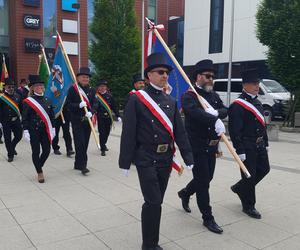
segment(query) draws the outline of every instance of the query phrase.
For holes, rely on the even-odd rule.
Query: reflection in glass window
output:
[[[223,34],[223,27],[224,7],[224,0],[211,0],[211,4],[210,23],[210,27],[209,48],[209,53],[220,53],[222,52]]]
[[[9,43],[8,38],[9,33],[8,10],[8,1],[10,0],[0,0],[0,48],[7,47],[8,47]]]
[[[56,5],[56,1],[43,1],[43,18],[44,38],[44,46],[47,48],[55,48],[55,39],[56,38],[52,37],[56,35],[57,25],[57,21],[56,10],[57,6]]]
[[[155,22],[156,22],[156,0],[148,0],[148,15],[147,15],[149,19]]]

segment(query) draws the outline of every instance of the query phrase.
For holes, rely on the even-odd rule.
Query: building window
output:
[[[9,37],[9,27],[8,8],[8,4],[9,0],[0,0],[0,52],[1,52],[6,48],[9,46],[8,35]]]
[[[156,22],[156,9],[157,5],[156,0],[148,0],[148,18],[153,21]]]
[[[57,26],[57,14],[56,16],[57,8],[56,1],[43,1],[43,21],[44,41],[44,47],[49,48],[55,48],[56,44],[56,40],[54,36],[56,36]]]
[[[210,23],[210,27],[209,48],[209,53],[222,53],[223,37],[224,7],[224,0],[211,0],[211,6]]]

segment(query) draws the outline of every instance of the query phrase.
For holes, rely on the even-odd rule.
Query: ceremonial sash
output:
[[[109,105],[105,99],[98,93],[96,93],[96,98],[105,109],[108,113],[112,122],[113,122],[112,111]]]
[[[257,119],[264,127],[266,126],[264,117],[254,105],[247,101],[243,99],[239,98],[234,101],[234,103],[235,103],[241,106],[252,113]]]
[[[171,167],[175,169],[179,174],[181,174],[183,170],[180,164],[176,159],[176,154],[175,156],[176,151],[174,143],[175,137],[174,138],[173,128],[173,124],[164,112],[157,104],[145,91],[141,90],[133,92],[138,98],[149,110],[157,119],[169,133],[173,140],[173,159]]]
[[[88,98],[86,94],[81,87],[77,84],[73,84],[73,86],[75,90],[78,94],[79,95],[81,94],[83,98],[83,99],[87,104],[87,105],[91,110],[91,105]]]
[[[53,132],[53,129],[51,121],[49,116],[45,110],[34,98],[31,97],[27,97],[23,102],[27,104],[37,113],[44,123],[46,128],[46,130],[50,144],[52,143],[52,140],[54,136],[52,130]]]
[[[21,118],[20,109],[19,111],[18,105],[15,101],[8,96],[4,94],[2,95],[0,95],[0,99],[13,109],[16,113],[19,118]]]
[[[130,91],[129,94],[132,95],[137,91],[134,89]]]

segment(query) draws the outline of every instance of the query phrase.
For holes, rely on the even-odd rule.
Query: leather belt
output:
[[[219,140],[210,140],[208,144],[210,146],[216,146],[219,142]]]

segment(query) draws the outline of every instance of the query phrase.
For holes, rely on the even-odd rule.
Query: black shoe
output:
[[[81,171],[82,169],[82,168],[75,166],[74,165],[74,170],[78,170]]]
[[[216,223],[214,219],[210,220],[208,220],[203,222],[203,225],[210,231],[218,234],[222,234],[223,233],[223,229]]]
[[[3,142],[1,138],[0,140],[0,144],[3,144]]]
[[[54,150],[54,154],[57,155],[61,155],[63,154],[59,151],[61,150]]]
[[[163,248],[158,245],[154,247],[148,247],[144,245],[143,244],[141,249],[144,250],[163,250]]]
[[[85,168],[81,170],[81,172],[84,176],[85,175],[90,172],[89,169]]]
[[[14,155],[17,155],[17,151],[15,149],[14,151]]]
[[[105,146],[104,151],[108,151],[110,150],[106,147],[108,146]]]
[[[69,157],[73,155],[74,154],[76,153],[72,150],[68,150],[70,151],[67,151],[67,156]]]
[[[249,216],[256,219],[261,219],[261,214],[254,208],[251,208],[247,209],[243,209],[243,212]]]
[[[188,213],[191,213],[191,210],[189,206],[189,196],[186,192],[186,189],[183,189],[179,191],[178,194],[178,195],[182,202],[182,206],[184,210]]]
[[[106,155],[105,151],[101,151],[101,156],[106,156]]]
[[[233,193],[238,194],[237,188],[236,185],[232,185],[234,186],[231,186],[231,189]]]
[[[13,161],[13,157],[8,157],[8,160],[6,161],[11,162]]]

